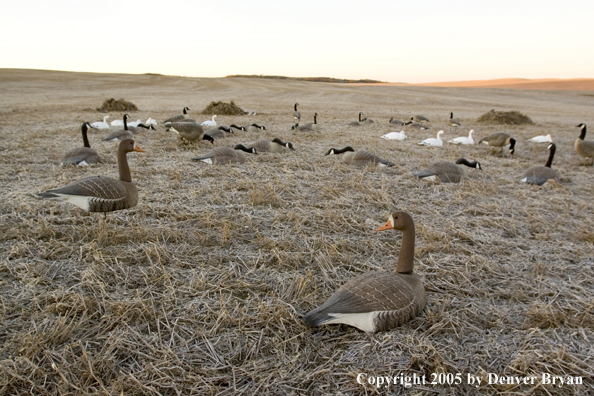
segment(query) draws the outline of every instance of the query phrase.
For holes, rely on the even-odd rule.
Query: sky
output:
[[[203,1],[167,0],[103,0],[99,1],[69,0],[0,0],[0,68],[18,68],[137,74],[147,73],[199,77],[222,77],[235,74],[281,75],[295,77],[327,77],[413,83],[507,78],[594,78],[594,1],[588,0],[501,0],[497,1],[437,0],[388,1],[258,0],[219,0]]]

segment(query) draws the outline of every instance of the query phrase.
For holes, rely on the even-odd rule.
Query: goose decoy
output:
[[[110,116],[109,115],[105,115],[107,116],[104,116],[103,121],[95,122],[89,125],[93,128],[98,129],[109,129],[110,127],[110,126],[107,121],[108,120]]]
[[[179,115],[173,116],[163,121],[163,123],[172,122],[178,122],[185,119],[189,118],[188,114],[187,116],[187,111],[191,110],[188,107],[184,107],[183,112],[183,114]]]
[[[404,233],[395,272],[374,271],[362,274],[352,279],[343,285],[321,306],[306,314],[302,319],[308,326],[320,326],[326,324],[344,324],[352,326],[368,333],[374,333],[395,328],[411,320],[417,316],[426,308],[426,296],[422,280],[413,270],[415,241],[415,228],[413,219],[407,212],[393,212],[386,223],[376,231],[392,229],[398,230]]]
[[[104,176],[92,176],[81,179],[71,183],[63,187],[50,190],[36,194],[37,198],[42,198],[68,202],[77,206],[89,212],[108,212],[131,208],[137,204],[138,200],[138,195],[136,187],[132,180],[126,154],[134,151],[145,152],[138,147],[132,139],[125,139],[120,142],[118,152],[119,180]]]
[[[457,137],[453,139],[448,141],[448,143],[456,144],[469,145],[474,145],[474,141],[473,136],[474,130],[470,130],[468,137]]]
[[[235,163],[243,164],[246,160],[245,152],[253,154],[257,154],[255,147],[245,147],[244,145],[238,144],[234,148],[226,147],[217,147],[207,154],[199,157],[192,158],[193,161],[201,161],[213,165],[217,165]]]
[[[530,168],[526,171],[522,180],[520,181],[530,184],[542,185],[546,183],[549,179],[553,179],[559,183],[560,181],[559,176],[557,172],[551,168],[556,149],[555,143],[550,143],[547,147],[550,151],[548,159],[544,166],[537,166]]]
[[[158,125],[157,121],[153,119],[150,116],[145,123],[145,124],[150,126],[151,125],[155,126]]]
[[[129,128],[132,127],[136,127],[141,124],[142,124],[142,121],[139,119],[136,120],[138,121],[128,122],[127,123],[127,124]]]
[[[408,126],[414,129],[425,130],[430,129],[430,127],[424,125],[419,123],[413,122],[413,118],[411,116],[411,120],[405,123],[404,122],[404,126]]]
[[[217,125],[215,119],[217,116],[218,115],[213,115],[212,118],[212,120],[208,120],[201,123],[201,126],[212,127],[216,127]]]
[[[171,123],[167,123],[166,131],[172,131],[178,134],[179,140],[184,141],[193,142],[201,140],[207,140],[214,144],[214,138],[210,135],[206,135],[203,130],[202,126],[196,124],[183,122],[175,122]]]
[[[398,126],[404,126],[405,124],[405,123],[397,119],[391,118],[390,117],[389,123],[391,123]]]
[[[411,118],[412,121],[420,122],[427,121],[425,122],[430,122],[425,116],[421,115],[416,115]]]
[[[481,164],[477,161],[470,162],[464,158],[460,158],[454,163],[443,161],[435,163],[420,172],[413,174],[415,177],[429,181],[435,181],[438,179],[443,183],[458,183],[465,177],[468,175],[468,168],[474,168],[482,170]]]
[[[303,125],[300,126],[299,123],[295,123],[291,128],[292,131],[307,132],[315,132],[315,130],[313,128],[311,123],[310,123]]]
[[[134,134],[137,134],[140,130],[136,127],[129,127],[127,121],[130,115],[127,114],[123,114],[123,121],[124,129],[116,131],[103,139],[103,141],[121,141],[127,139],[134,139]],[[143,124],[139,124],[139,126],[149,129],[150,128]]]
[[[449,125],[452,127],[457,127],[461,126],[461,124],[458,120],[453,117],[453,112],[451,112],[450,115],[449,121]]]
[[[528,141],[538,143],[551,143],[552,141],[552,139],[551,134],[547,134],[546,136],[544,135],[535,136],[535,137],[528,139]]]
[[[294,110],[293,114],[294,118],[295,119],[298,124],[301,118],[301,114],[297,109],[298,103],[295,103],[294,106]]]
[[[378,157],[372,153],[368,151],[363,150],[355,151],[351,146],[347,146],[341,149],[332,148],[324,155],[339,154],[343,154],[342,159],[343,162],[350,165],[358,165],[362,166],[373,165],[379,165],[380,167],[387,166],[393,166],[394,164],[388,161]]]
[[[363,117],[365,118],[362,118],[362,122],[370,123],[374,123],[374,120],[370,119],[366,118],[368,117]]]
[[[218,126],[220,127],[210,129],[205,132],[205,135],[211,136],[213,138],[226,138],[228,133],[229,134],[233,132],[232,128],[223,126]]]
[[[581,128],[581,134],[576,140],[574,146],[577,153],[581,156],[586,158],[590,158],[594,159],[594,141],[588,140],[584,140],[586,135],[587,129],[586,124],[580,123],[577,127]]]
[[[311,130],[318,131],[320,130],[320,126],[321,125],[317,124],[317,120],[318,112],[314,113],[313,119],[314,119],[312,123],[308,123],[299,128],[299,130]],[[296,129],[298,126],[298,121],[292,128],[292,129]],[[307,128],[305,129],[300,129],[302,128]]]
[[[501,148],[501,153],[503,153],[503,147],[509,145],[510,154],[513,155],[515,151],[515,147],[516,141],[515,139],[510,137],[510,135],[504,132],[496,132],[480,140],[478,144],[482,143],[493,147],[497,147]]]
[[[86,166],[91,164],[100,162],[100,158],[96,150],[92,149],[90,146],[87,135],[88,128],[93,126],[87,122],[82,124],[81,129],[83,139],[83,143],[84,147],[81,147],[70,150],[64,155],[61,161],[61,165],[64,166],[71,165]]]
[[[406,136],[404,131],[400,131],[402,132],[391,132],[385,135],[381,136],[381,138],[391,140],[397,140],[401,141],[406,139]]]
[[[228,127],[237,129],[239,130],[244,131],[248,130],[245,128],[247,127],[242,126],[238,126],[234,124],[232,124]]]
[[[291,142],[283,142],[280,138],[275,138],[271,141],[266,139],[258,140],[251,145],[259,152],[263,152],[280,153],[287,149],[291,150],[295,150]]]
[[[110,124],[112,125],[110,126],[116,127],[120,126],[123,127],[124,125],[123,121],[121,120],[115,119],[117,120],[113,120]]]
[[[359,121],[354,121],[347,124],[349,126],[353,126],[357,127],[362,126],[364,121],[363,120],[363,112],[359,112],[358,118],[359,116]]]
[[[443,140],[442,142],[441,137],[445,132],[441,129],[437,134],[436,138],[430,138],[426,139],[419,143],[419,145],[430,146],[440,147],[443,146]]]
[[[247,125],[243,127],[245,131],[253,133],[259,132],[262,130],[266,130],[266,127],[263,125],[259,125],[255,123],[251,123],[253,124]]]

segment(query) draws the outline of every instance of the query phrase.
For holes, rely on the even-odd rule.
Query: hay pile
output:
[[[483,124],[489,124],[493,125],[497,124],[514,125],[534,125],[533,121],[527,116],[517,111],[508,111],[508,112],[492,110],[480,116],[476,121]]]
[[[232,100],[229,104],[221,101],[212,101],[203,111],[202,109],[202,114],[206,114],[229,115],[242,115],[247,113],[233,102]]]
[[[127,101],[122,98],[118,100],[113,99],[115,98],[109,98],[111,99],[106,99],[103,103],[101,107],[97,108],[97,111],[102,112],[114,112],[119,111],[117,112],[127,111],[129,112],[138,111],[137,107],[134,103]]]

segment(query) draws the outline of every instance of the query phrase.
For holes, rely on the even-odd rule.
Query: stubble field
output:
[[[179,78],[156,75],[108,75],[0,69],[0,395],[80,395],[360,394],[469,395],[582,395],[594,393],[594,208],[592,183],[594,172],[572,149],[581,122],[594,126],[594,92],[341,85],[280,80]],[[87,213],[72,205],[35,199],[33,194],[91,175],[117,176],[116,143],[100,141],[108,133],[92,130],[88,138],[105,162],[85,168],[59,167],[63,152],[81,145],[80,124],[102,120],[104,114],[93,111],[107,98],[124,98],[140,108],[130,119],[166,119],[188,105],[191,117],[200,122],[211,118],[198,112],[212,101],[231,101],[257,115],[217,116],[219,125],[261,123],[268,129],[260,133],[236,132],[233,137],[215,141],[215,147],[278,137],[295,145],[295,152],[251,155],[243,166],[211,166],[189,160],[212,149],[211,143],[182,144],[162,126],[137,136],[136,143],[147,152],[127,155],[140,198],[138,207],[106,215]],[[415,271],[424,279],[429,305],[418,318],[395,330],[371,335],[341,324],[308,329],[299,318],[320,304],[348,279],[370,270],[394,270],[402,234],[375,231],[395,209],[409,211],[416,223]],[[500,156],[485,146],[428,148],[416,144],[444,128],[444,141],[475,130],[478,138],[503,130],[517,138],[516,154]],[[434,184],[417,181],[411,174],[439,160],[455,161],[458,157],[481,161],[483,171],[473,170],[461,184]],[[562,179],[539,188],[519,183],[525,169],[547,162],[546,144],[530,144],[526,139],[551,132],[558,148],[553,165]],[[393,168],[353,167],[342,163],[339,156],[323,156],[328,149],[347,146],[370,151],[396,164]],[[383,141],[379,136],[398,129],[387,123],[391,116],[404,120],[421,113],[431,120],[429,131],[407,131],[407,141]],[[534,126],[479,125],[475,119],[490,110],[517,110],[533,118]],[[426,376],[428,383],[439,374],[461,374],[461,383],[376,387],[375,377]],[[291,132],[293,103],[299,102],[304,124],[317,112],[322,132]],[[490,375],[537,378],[531,385],[487,384]],[[542,374],[583,379],[583,385],[542,384]],[[361,111],[376,123],[359,128],[345,126]],[[446,126],[450,110],[464,126],[453,132]],[[468,375],[482,379],[480,387],[468,383]],[[110,113],[111,119],[121,119],[123,113]]]

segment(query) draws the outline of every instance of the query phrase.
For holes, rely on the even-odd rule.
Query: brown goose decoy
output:
[[[301,114],[297,109],[297,105],[298,107],[299,103],[295,103],[294,108],[293,116],[298,124],[301,118]]]
[[[380,167],[387,166],[393,166],[394,164],[388,161],[378,157],[372,153],[368,151],[363,150],[355,151],[351,146],[347,146],[342,149],[331,148],[325,155],[338,154],[343,154],[342,159],[343,162],[350,165],[359,165],[363,166],[370,165],[379,165]]]
[[[348,126],[352,126],[357,127],[361,126],[364,124],[363,117],[364,112],[359,112],[358,118],[359,116],[359,121],[354,121],[347,124]]]
[[[587,129],[586,124],[582,123],[576,126],[581,129],[581,134],[575,142],[574,146],[577,153],[581,156],[586,158],[590,158],[594,159],[594,147],[594,141],[590,140],[585,140]],[[594,161],[593,159],[593,165]]]
[[[399,326],[414,318],[422,312],[426,305],[426,297],[424,288],[421,278],[413,272],[413,268],[415,241],[415,228],[413,218],[407,212],[394,212],[386,223],[376,231],[391,229],[402,231],[403,239],[395,272],[384,272],[376,271],[359,275],[342,286],[321,306],[305,315],[302,319],[308,326],[318,326],[326,324],[347,324],[369,333],[389,330]]]
[[[97,151],[91,148],[88,139],[87,134],[88,128],[92,126],[88,122],[82,123],[81,130],[83,139],[83,143],[84,147],[81,147],[70,150],[64,155],[61,161],[61,166],[73,165],[84,166],[99,162],[101,161]]]
[[[187,111],[191,110],[188,107],[184,107],[183,112],[183,114],[179,115],[173,116],[163,121],[163,123],[172,122],[178,122],[189,118]]]
[[[271,141],[266,139],[258,140],[251,145],[259,152],[264,152],[279,153],[283,152],[287,149],[291,150],[295,150],[291,142],[283,142],[280,138],[275,138]]]
[[[253,154],[257,154],[255,147],[245,147],[244,145],[238,144],[234,148],[226,147],[217,147],[207,154],[199,157],[192,158],[193,161],[201,161],[213,165],[217,165],[235,163],[243,164],[246,160],[245,152]]]
[[[516,141],[514,138],[510,137],[510,135],[504,132],[496,132],[480,140],[478,144],[482,143],[493,147],[497,147],[501,148],[501,153],[503,153],[503,147],[509,145],[510,154],[514,155]]]
[[[549,179],[553,179],[559,183],[560,181],[558,173],[554,170],[551,167],[556,150],[556,146],[554,142],[548,145],[549,152],[550,151],[548,159],[544,166],[537,166],[530,168],[525,172],[524,177],[521,181],[530,184],[540,185],[544,185]]]
[[[178,134],[179,140],[184,141],[193,142],[203,140],[207,140],[214,144],[214,138],[210,135],[206,135],[203,130],[202,126],[194,123],[180,122],[174,122],[170,123],[167,123],[166,131],[172,131]]]
[[[417,173],[414,173],[414,176],[420,179],[424,179],[430,181],[435,181],[439,179],[442,183],[459,183],[462,179],[468,175],[468,168],[474,168],[482,170],[481,164],[477,161],[470,162],[463,158],[459,158],[454,165],[454,163],[443,161],[438,162],[431,165],[427,168]]]
[[[138,201],[138,195],[136,187],[132,181],[129,167],[126,156],[128,152],[136,151],[141,152],[145,151],[137,147],[133,139],[126,139],[120,142],[118,150],[118,162],[120,178],[116,179],[104,176],[93,176],[84,178],[71,183],[63,187],[50,190],[36,194],[37,198],[43,198],[69,202],[89,212],[108,212],[130,208],[135,206]]]

